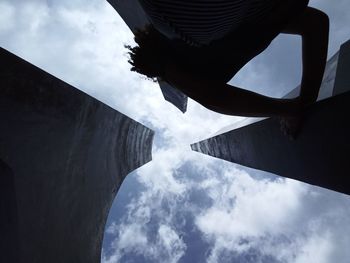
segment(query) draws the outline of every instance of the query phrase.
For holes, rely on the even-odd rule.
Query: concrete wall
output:
[[[279,122],[275,119],[266,119],[218,135],[191,145],[193,150],[219,158],[246,166],[270,172],[275,174],[344,193],[350,194],[350,179],[347,175],[348,165],[348,155],[350,151],[350,126],[347,116],[350,103],[350,84],[349,80],[350,60],[349,52],[350,48],[349,41],[341,47],[340,51],[329,60],[319,96],[319,101],[306,112],[303,126],[301,132],[294,141],[283,135],[279,127]],[[297,88],[285,97],[292,97],[297,95]],[[331,98],[332,93],[338,95]]]
[[[128,173],[151,160],[151,152],[153,137],[153,131],[62,81],[0,48],[0,175],[1,209],[0,262],[99,262],[105,223],[113,200],[123,180]]]
[[[335,80],[333,92],[333,95],[341,94],[350,90],[350,40],[347,41],[347,42],[342,45],[339,52],[339,56],[337,70],[336,74],[337,76]]]

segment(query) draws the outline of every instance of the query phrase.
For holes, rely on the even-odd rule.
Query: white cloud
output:
[[[179,150],[173,149],[169,150],[162,149],[153,151],[153,159],[151,164],[143,167],[139,169],[138,174],[138,180],[143,184],[150,188],[154,191],[166,192],[179,195],[183,194],[184,191],[186,191],[186,186],[184,183],[177,181],[174,177],[174,171],[179,167],[183,161],[181,154],[179,154]]]
[[[211,262],[220,262],[223,255],[238,255],[255,250],[261,257],[268,256],[281,262],[333,262],[335,257],[339,263],[349,257],[346,247],[349,241],[350,227],[345,227],[350,212],[341,210],[350,205],[349,199],[345,196],[317,188],[311,188],[304,184],[291,180],[278,179],[274,181],[263,179],[257,181],[244,171],[236,168],[226,162],[218,161],[208,157],[208,162],[201,159],[199,154],[188,153],[187,157],[196,173],[204,174],[203,178],[196,176],[196,182],[191,178],[178,180],[176,176],[177,162],[168,167],[169,171],[165,176],[170,176],[175,184],[180,183],[184,186],[183,191],[178,192],[170,189],[177,189],[167,185],[162,187],[156,186],[156,178],[151,185],[145,178],[146,190],[129,204],[129,211],[121,226],[125,229],[132,227],[135,222],[144,225],[151,220],[149,215],[157,218],[154,222],[158,222],[158,236],[163,231],[159,229],[172,229],[171,233],[178,237],[187,233],[182,233],[181,227],[173,227],[179,214],[190,212],[196,219],[195,223],[205,239],[212,245],[206,261]],[[168,239],[158,237],[157,242],[148,243],[152,248],[152,255],[144,254],[151,258],[155,255],[155,263],[160,258],[159,262],[164,261],[164,255],[167,245],[178,239],[171,234]],[[196,203],[189,203],[188,194],[195,188],[204,190],[212,201],[211,205],[206,209],[196,207]],[[161,209],[163,203],[169,204],[165,210]],[[157,175],[162,182],[163,173]],[[163,255],[156,249],[163,248]],[[176,246],[167,246],[171,248],[176,251]],[[173,158],[180,153],[175,151]],[[176,255],[183,255],[184,250]],[[169,255],[175,252],[165,252]],[[154,161],[155,166],[159,163]],[[139,176],[143,176],[142,171]]]
[[[7,32],[11,30],[12,30],[14,23],[14,15],[15,11],[13,6],[8,3],[4,2],[0,2],[0,8],[1,12],[0,21],[0,32]]]
[[[319,234],[316,234],[309,238],[303,245],[300,249],[299,253],[295,259],[294,263],[308,263],[312,262],[319,263],[323,263],[332,262],[330,256],[330,254],[333,249],[334,244],[331,243],[329,237],[329,233],[323,233]]]
[[[132,201],[128,206],[129,208],[128,213],[124,218],[123,222],[119,224],[114,223],[107,229],[107,233],[116,236],[111,246],[112,253],[109,255],[102,255],[102,262],[107,263],[119,262],[121,258],[129,253],[142,255],[144,257],[153,262],[177,262],[184,254],[186,250],[186,245],[178,234],[178,229],[173,229],[172,222],[175,216],[175,206],[172,202],[172,199],[162,195],[161,193],[148,190],[141,194],[140,198]],[[157,224],[157,230],[153,230],[153,233],[149,233],[147,226],[152,217],[157,217],[159,222]],[[161,210],[162,202],[170,202],[169,207],[171,211],[167,212]]]
[[[306,185],[290,180],[265,181],[267,180],[254,181],[248,174],[235,170],[229,172],[225,171],[224,178],[224,184],[213,184],[212,189],[206,185],[206,190],[213,199],[212,205],[197,216],[196,223],[206,239],[211,241],[213,245],[208,258],[208,262],[220,262],[220,257],[228,253],[234,255],[247,253],[254,250],[262,256],[269,256],[281,262],[346,262],[349,255],[344,248],[350,241],[349,237],[350,229],[347,223],[350,211],[343,208],[350,206],[350,201],[348,197],[318,188],[310,188]]]
[[[118,250],[124,250],[122,249],[128,250],[137,247],[147,246],[147,239],[144,234],[142,230],[140,225],[136,224],[131,224],[133,225],[130,225],[126,228],[120,230],[121,235],[120,233],[119,239],[117,243]]]
[[[165,254],[166,261],[162,261],[165,262],[170,262],[168,263],[177,262],[183,256],[185,252],[186,246],[177,233],[177,232],[170,228],[169,226],[165,225],[161,225],[159,228],[158,232],[159,238],[159,242],[161,246],[164,250],[163,249],[162,254]],[[161,260],[160,259],[164,257],[164,256],[158,257],[159,262]]]
[[[115,249],[115,253],[108,258],[103,255],[102,262],[107,263],[113,263],[118,262],[122,257],[124,253],[131,253],[129,252],[137,253],[146,254],[146,251],[149,245],[148,244],[147,236],[145,234],[144,230],[141,225],[135,223],[129,225],[126,227],[122,226],[114,227],[113,232],[118,232],[118,240],[115,240],[112,245]]]
[[[235,237],[239,239],[242,237],[257,237],[267,234],[279,234],[285,229],[286,225],[292,214],[297,212],[300,205],[300,192],[302,192],[302,187],[298,183],[290,181],[278,181],[272,182],[265,180],[255,181],[245,173],[241,171],[230,171],[230,180],[225,181],[225,186],[220,187],[216,186],[214,190],[213,200],[214,204],[211,208],[201,214],[197,219],[197,223],[199,227],[205,234],[212,235],[228,236],[231,239]]]
[[[246,172],[235,169],[230,169],[223,172],[223,181],[220,185],[214,184],[211,189],[206,188],[213,200],[212,206],[196,217],[196,224],[206,238],[212,241],[215,244],[208,262],[213,262],[217,261],[220,253],[228,250],[233,252],[240,253],[256,247],[259,240],[270,235],[275,236],[284,235],[288,236],[293,234],[293,225],[291,221],[296,216],[301,205],[300,199],[305,191],[305,187],[299,183],[289,180],[281,180],[273,181],[264,180],[256,181],[249,176]],[[247,240],[250,242],[242,242],[242,240]]]

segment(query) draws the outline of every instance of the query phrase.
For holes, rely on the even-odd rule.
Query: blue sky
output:
[[[350,224],[350,198],[344,195],[249,169],[191,151],[189,145],[210,136],[219,130],[242,119],[238,117],[220,115],[210,111],[190,99],[187,113],[183,114],[164,100],[157,85],[129,71],[124,44],[133,44],[131,32],[113,9],[106,1],[98,0],[85,1],[79,0],[48,1],[40,0],[26,1],[0,0],[0,45],[5,48],[156,131],[153,160],[128,176],[121,187],[111,210],[107,225],[102,259],[103,263],[122,262],[316,262],[349,262]],[[301,55],[300,38],[281,34],[266,51],[243,68],[230,83],[268,95],[279,97],[296,86],[301,81]],[[323,10],[330,15],[331,25],[329,57],[339,49],[340,44],[350,38],[349,0],[330,1],[314,0],[310,4]]]

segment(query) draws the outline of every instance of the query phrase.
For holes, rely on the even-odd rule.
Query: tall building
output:
[[[105,225],[109,210],[120,186],[127,174],[151,160],[151,151],[154,132],[126,116],[5,50],[0,48],[0,205],[0,262],[100,262],[102,243]]]
[[[107,0],[111,5],[119,14],[130,29],[133,33],[138,28],[142,28],[149,23],[147,16],[140,5],[138,0]],[[159,85],[165,100],[172,104],[181,111],[185,113],[187,109],[187,103],[188,99],[186,95],[166,82],[161,80],[158,80]]]
[[[350,101],[350,40],[342,45],[338,53],[333,56],[328,62],[319,95],[319,101],[307,110],[302,129],[296,140],[291,140],[281,133],[278,120],[270,118],[251,123],[249,119],[238,127],[191,145],[192,149],[201,153],[253,168],[270,172],[277,175],[290,178],[343,193],[350,194],[350,179],[347,175],[348,167],[348,154],[350,150],[350,125],[347,117]],[[289,93],[286,97],[298,96],[299,91],[299,87]]]

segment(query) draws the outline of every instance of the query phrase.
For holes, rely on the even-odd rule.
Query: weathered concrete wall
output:
[[[171,103],[181,111],[185,113],[187,109],[187,106],[188,98],[184,93],[177,89],[172,87],[171,85],[164,81],[160,80],[158,80],[159,85],[165,100]]]
[[[0,262],[100,262],[101,248],[105,224],[111,204],[123,180],[128,173],[151,160],[151,152],[153,137],[153,131],[60,80],[1,48],[0,54],[0,147],[1,197],[6,199],[6,205],[1,206],[1,245]],[[13,261],[13,257],[18,257],[18,261]]]
[[[337,76],[335,80],[333,92],[333,95],[335,95],[343,93],[350,90],[350,40],[349,40],[341,46],[339,53],[338,65],[336,75]]]
[[[191,145],[193,150],[245,166],[270,172],[282,176],[294,179],[340,192],[350,194],[350,178],[347,174],[348,166],[348,154],[350,150],[349,136],[350,132],[350,125],[346,118],[345,112],[349,111],[350,97],[350,92],[318,102],[318,103],[306,113],[305,124],[302,132],[295,141],[288,139],[280,130],[278,121],[271,118],[245,126]]]
[[[140,28],[144,27],[144,25],[149,23],[147,16],[143,10],[143,9],[137,0],[107,0],[111,5],[119,14],[128,26],[130,30],[134,32],[136,28]],[[187,103],[188,99],[186,95],[179,90],[173,87],[169,84],[163,81],[159,80],[159,85],[163,94],[165,100],[171,103],[181,111],[184,113],[187,109]]]
[[[348,154],[350,150],[350,125],[346,116],[349,110],[350,100],[349,70],[350,66],[350,56],[343,57],[343,53],[349,55],[350,46],[348,41],[335,56],[331,58],[328,63],[319,97],[320,101],[311,107],[305,114],[305,120],[302,130],[297,139],[293,141],[284,136],[280,130],[278,121],[270,118],[230,131],[191,145],[192,149],[196,151],[246,166],[266,171],[282,176],[294,179],[340,192],[350,194],[350,179],[347,175],[348,165]],[[298,95],[295,89],[285,97],[292,97]],[[335,85],[339,95],[329,98],[332,94]]]

